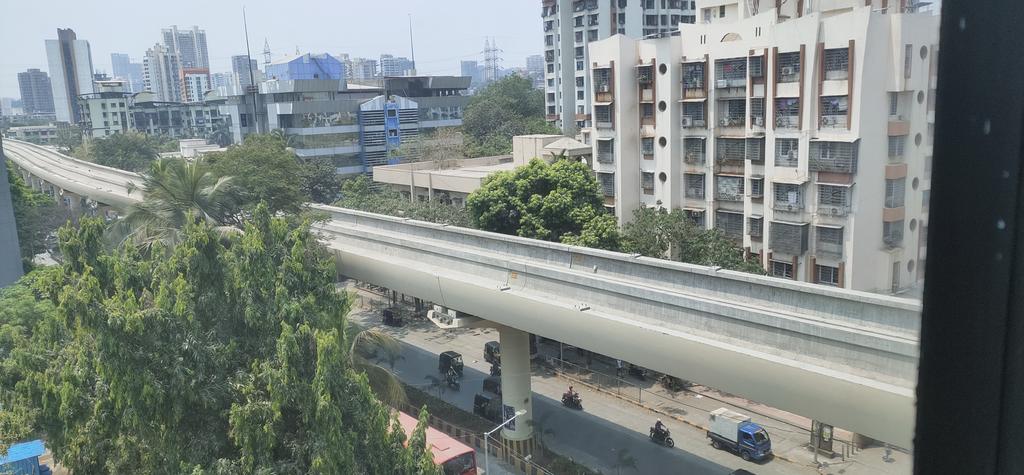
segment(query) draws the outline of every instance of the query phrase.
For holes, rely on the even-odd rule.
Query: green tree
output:
[[[342,185],[342,198],[334,205],[346,208],[375,213],[406,217],[419,220],[465,227],[472,225],[469,216],[465,208],[453,205],[437,199],[431,201],[415,202],[385,187],[375,188],[369,178],[361,175],[344,181]]]
[[[575,243],[586,241],[607,244],[614,249],[616,239],[609,237],[609,221],[603,217],[605,213],[599,191],[599,186],[591,171],[586,164],[569,160],[556,160],[550,165],[539,159],[534,159],[528,164],[507,172],[499,172],[488,177],[480,188],[467,198],[467,208],[473,223],[479,229],[552,241],[566,240]]]
[[[288,150],[284,141],[279,136],[267,134],[247,136],[242,144],[231,146],[224,152],[207,154],[214,175],[222,177],[232,177],[232,183],[236,188],[242,209],[251,212],[258,203],[265,202],[273,214],[277,212],[296,213],[307,200],[301,188],[302,184],[301,169],[298,159],[292,151]]]
[[[341,182],[330,159],[324,158],[313,158],[305,160],[300,167],[300,191],[311,201],[316,203],[329,204],[338,199],[341,189]]]
[[[498,81],[493,82],[472,96],[465,110],[462,128],[466,135],[466,150],[468,156],[490,156],[511,153],[512,136],[530,134],[561,134],[559,130],[545,122],[543,93],[532,86],[531,80],[516,75],[512,75]]]
[[[210,134],[209,139],[221,147],[226,147],[232,144],[233,140],[233,136],[229,124],[223,121],[216,124]]]
[[[59,232],[65,263],[25,278],[32,295],[19,286],[16,294],[0,293],[0,309],[0,371],[4,409],[25,418],[23,426],[45,438],[57,461],[75,473],[231,474],[380,473],[437,473],[433,464],[426,464],[418,441],[405,448],[405,438],[388,409],[375,399],[365,376],[353,368],[344,318],[350,304],[348,295],[335,291],[335,265],[307,225],[293,227],[261,205],[244,224],[244,233],[223,239],[205,221],[187,222],[180,241],[163,252],[143,253],[133,246],[107,252],[101,240],[103,222],[85,218],[77,228],[66,227]],[[0,417],[0,427],[9,427],[16,421],[6,415]]]
[[[55,144],[59,152],[66,154],[69,154],[83,143],[82,132],[77,126],[72,126],[68,127],[57,127]]]
[[[7,163],[8,181],[10,185],[11,197],[19,242],[23,268],[26,273],[33,268],[32,260],[35,256],[47,250],[47,241],[56,229],[69,219],[68,213],[57,205],[53,198],[29,188],[16,171],[11,163]]]
[[[129,171],[141,172],[147,170],[152,163],[157,159],[161,144],[160,140],[139,132],[128,131],[130,132],[114,134],[106,137],[91,139],[79,149],[83,152],[75,153],[81,158],[102,165]]]
[[[663,208],[649,208],[645,207],[635,210],[633,220],[623,226],[622,237],[622,247],[625,252],[637,253],[648,257],[665,258],[695,264],[720,267],[726,269],[753,273],[764,274],[763,268],[753,259],[745,259],[743,251],[734,242],[715,229],[707,230],[697,226],[679,209],[668,211]]]
[[[143,175],[143,200],[129,207],[124,218],[113,224],[116,239],[148,247],[159,241],[171,245],[181,241],[183,231],[190,222],[203,221],[224,231],[226,226],[238,224],[239,212],[236,192],[230,177],[218,177],[204,160],[189,162],[178,159],[161,159],[153,163],[148,172]]]

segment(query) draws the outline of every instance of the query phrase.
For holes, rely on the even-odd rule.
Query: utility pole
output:
[[[255,81],[254,70],[253,72],[252,65],[251,52],[247,26],[247,21],[245,8],[243,5],[243,23],[246,41],[247,55],[247,60],[250,77],[250,88],[253,98],[253,122],[256,128],[257,133],[260,133],[258,113],[258,92],[259,88]],[[269,53],[267,53],[269,59]]]

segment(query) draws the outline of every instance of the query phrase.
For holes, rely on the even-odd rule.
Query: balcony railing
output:
[[[850,205],[837,205],[819,204],[817,210],[817,214],[824,216],[844,217],[848,215],[850,211]]]
[[[777,115],[775,119],[775,124],[776,128],[783,129],[797,129],[799,126],[799,120],[798,116],[794,115]]]

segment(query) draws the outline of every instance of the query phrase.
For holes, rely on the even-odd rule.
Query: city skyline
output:
[[[280,21],[280,12],[264,5],[248,5],[247,12],[252,56],[262,64],[262,45],[265,37],[269,42],[275,60],[299,52],[339,54],[347,53],[354,57],[378,58],[382,54],[410,57],[407,13],[412,15],[418,73],[426,75],[459,74],[460,60],[481,59],[485,36],[495,37],[506,67],[521,66],[526,56],[542,52],[541,18],[533,2],[484,2],[464,0],[449,1],[445,10],[409,0],[398,0],[389,10],[393,17],[382,30],[379,23],[358,20],[380,14],[375,6],[355,4],[335,7],[308,0],[290,3],[290,10],[310,14],[296,16],[303,22],[303,28],[295,28],[293,23]],[[186,27],[197,26],[208,33],[210,72],[231,72],[231,56],[246,53],[241,16],[241,5],[185,1],[196,6],[128,22],[114,31],[106,27],[107,14],[76,3],[61,6],[61,15],[52,15],[52,5],[20,3],[7,6],[8,14],[0,23],[4,31],[24,41],[4,43],[0,65],[0,97],[19,97],[17,74],[33,67],[48,72],[43,39],[52,38],[57,28],[73,28],[80,38],[90,42],[96,71],[112,72],[110,53],[126,53],[135,61],[141,61],[147,48],[162,40],[161,30],[175,24]],[[132,3],[116,0],[107,8],[115,10],[132,8]],[[481,18],[495,18],[493,22],[477,21]],[[462,45],[454,51],[449,45]],[[450,28],[454,22],[462,28]],[[184,13],[199,11],[205,14]]]

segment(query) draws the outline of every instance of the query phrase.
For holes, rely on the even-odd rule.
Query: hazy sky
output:
[[[0,96],[20,98],[16,74],[31,67],[47,71],[44,39],[55,39],[57,27],[72,28],[79,38],[90,41],[95,71],[111,72],[110,52],[123,52],[140,62],[145,50],[161,40],[160,29],[175,24],[182,26],[196,25],[206,30],[212,72],[230,71],[230,56],[246,53],[241,15],[242,5],[246,7],[252,52],[262,65],[264,38],[268,40],[275,59],[298,49],[303,52],[349,53],[353,56],[376,57],[382,53],[409,56],[408,14],[412,15],[415,40],[417,72],[421,74],[459,74],[459,60],[475,59],[481,62],[485,36],[493,36],[502,52],[503,67],[525,65],[525,56],[542,53],[541,13],[540,0],[385,0],[367,1],[345,0],[326,1],[306,0],[248,1],[222,0],[153,2],[146,0],[0,0]]]

